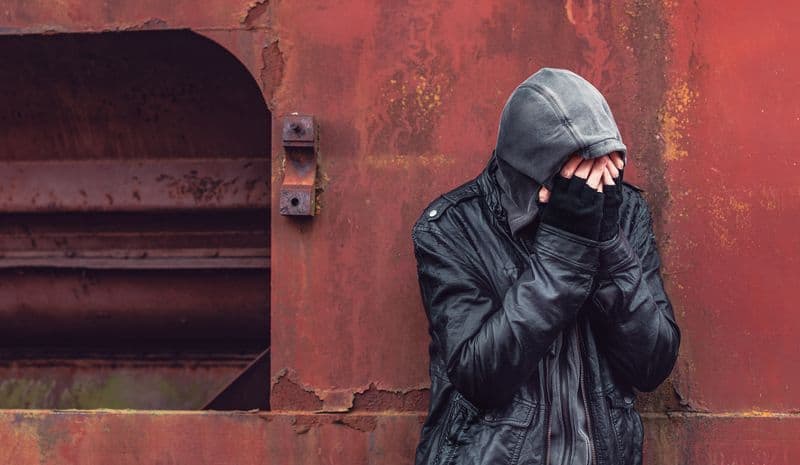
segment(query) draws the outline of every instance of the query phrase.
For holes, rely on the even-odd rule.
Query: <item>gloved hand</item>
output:
[[[618,168],[618,166],[624,166],[622,160],[618,154],[614,154],[607,164],[606,171],[603,176],[603,191],[604,195],[603,212],[603,216],[599,240],[604,242],[614,238],[619,230],[619,212],[622,201],[622,188],[623,168]]]
[[[554,179],[550,198],[542,212],[541,222],[592,240],[598,240],[600,232],[603,214],[604,194],[589,186],[586,178],[582,178],[575,175],[568,179],[558,174]]]
[[[614,185],[604,184],[603,189],[604,198],[603,207],[603,216],[601,224],[601,231],[599,237],[599,241],[607,241],[614,238],[618,232],[619,228],[619,210],[622,203],[622,174],[623,170],[619,170],[619,176],[613,179]]]

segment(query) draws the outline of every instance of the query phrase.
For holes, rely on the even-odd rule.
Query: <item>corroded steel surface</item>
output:
[[[177,351],[187,345],[215,344],[224,346],[249,345],[256,341],[266,341],[268,332],[268,302],[264,284],[270,274],[263,270],[224,270],[220,269],[190,270],[164,269],[127,270],[113,269],[87,270],[67,269],[0,270],[0,339],[3,347],[24,345],[30,347],[55,346],[80,347],[103,346],[122,347],[132,350],[150,345],[166,345]]]
[[[47,357],[9,359],[5,350],[0,363],[0,409],[59,409],[72,408],[93,409],[97,408],[195,410],[202,408],[226,383],[234,379],[254,356],[245,356],[210,359],[206,353],[190,357],[166,353],[157,358],[152,356],[146,359],[135,356],[118,356],[114,358],[58,358],[49,353]]]
[[[259,87],[245,67],[228,51],[213,41],[189,31],[149,31],[108,34],[0,35],[0,96],[5,104],[0,109],[2,156],[4,161],[113,160],[149,160],[228,158],[264,159],[269,141],[264,130],[269,118]]]
[[[768,8],[746,1],[725,2],[725,8],[715,8],[715,2],[703,1],[697,5],[681,4],[670,11],[675,38],[664,114],[672,149],[664,151],[672,200],[666,230],[670,238],[667,250],[673,291],[687,338],[680,373],[679,391],[690,408],[718,412],[761,410],[771,412],[797,412],[800,389],[800,353],[797,342],[800,325],[796,302],[800,262],[800,239],[796,215],[800,210],[799,163],[794,146],[800,122],[797,84],[800,62],[796,58],[800,36],[800,11],[796,2],[771,2]],[[748,27],[756,27],[761,34],[740,33]],[[798,450],[800,435],[786,447]]]
[[[282,141],[284,152],[283,176],[280,189],[280,201],[278,208],[280,214],[290,216],[313,216],[316,212],[316,199],[318,143],[318,129],[313,116],[292,114],[283,117],[282,126]]]
[[[269,112],[251,70],[217,42],[187,30],[86,34],[91,28],[75,27],[84,13],[93,15],[99,5],[63,4],[40,17],[34,3],[2,4],[3,28],[0,38],[0,99],[0,148],[0,211],[5,212],[0,231],[0,382],[3,407],[36,407],[199,408],[242,367],[219,361],[260,353],[269,343],[269,201],[270,195]],[[59,28],[36,22],[50,14],[77,22],[64,26],[76,34],[51,34]],[[108,26],[104,30],[164,29],[159,18],[136,27]],[[264,32],[242,28],[253,41]],[[210,22],[208,33],[228,37]],[[25,24],[20,31],[13,26],[20,17]]]
[[[348,18],[348,27],[341,27],[328,10],[311,8],[301,2],[281,2],[271,6],[281,44],[288,43],[283,79],[274,102],[276,110],[312,113],[320,120],[321,214],[310,223],[294,223],[273,215],[272,236],[277,247],[272,254],[273,280],[272,308],[273,336],[273,371],[276,383],[289,382],[317,396],[331,411],[349,407],[355,394],[365,391],[372,383],[388,397],[398,393],[411,393],[427,386],[427,329],[416,282],[409,228],[427,203],[443,192],[476,175],[492,152],[500,110],[514,86],[542,65],[572,68],[591,79],[606,93],[631,150],[631,177],[648,189],[660,226],[666,217],[669,192],[664,172],[659,111],[667,86],[664,60],[653,60],[651,53],[668,53],[666,16],[659,2],[619,3],[481,2],[468,8],[459,3],[349,1],[337,8],[338,17]],[[273,408],[291,408],[292,397],[272,396]],[[274,167],[280,168],[281,153],[274,152]]]
[[[798,318],[793,306],[800,248],[792,219],[800,204],[792,140],[797,124],[796,59],[798,9],[794,2],[780,1],[766,5],[750,2],[629,0],[614,2],[408,2],[345,0],[333,7],[317,0],[235,2],[209,1],[200,9],[187,2],[114,2],[68,0],[51,7],[29,2],[6,2],[4,24],[6,33],[190,27],[219,43],[236,55],[256,79],[274,115],[296,111],[316,116],[320,124],[319,216],[309,221],[293,221],[272,212],[272,408],[285,410],[344,411],[361,408],[378,411],[375,431],[403,442],[377,463],[407,463],[418,432],[418,418],[387,412],[423,410],[427,385],[427,333],[415,280],[408,228],[430,199],[477,173],[490,154],[500,108],[515,85],[541,66],[569,67],[593,80],[607,96],[631,151],[630,178],[645,188],[653,210],[665,264],[664,273],[684,335],[677,372],[658,392],[641,398],[643,410],[655,412],[647,422],[646,462],[668,464],[797,463],[800,446],[796,412]],[[164,417],[142,414],[130,449],[141,453],[139,463],[156,460],[149,444],[173,421],[199,428],[199,439],[170,457],[177,462],[199,458],[205,444],[229,451],[229,457],[286,463],[364,462],[375,454],[345,425],[318,423],[328,416],[302,415],[303,421],[275,414],[263,417]],[[70,427],[95,440],[109,440],[93,418],[54,416],[20,434],[27,444],[60,444],[54,451],[103,463],[103,448],[88,450],[79,442],[58,439]],[[273,124],[273,204],[277,203],[282,160],[279,125]],[[340,421],[364,424],[363,415],[350,413]],[[667,420],[657,414],[667,409],[687,412]],[[181,443],[183,430],[177,426],[171,444]],[[124,439],[124,425],[111,430]]]
[[[410,432],[418,429],[424,416],[412,413],[387,415],[381,414],[237,413],[164,412],[146,411],[131,412],[19,411],[0,411],[0,443],[14,445],[0,449],[0,462],[5,463],[50,465],[106,465],[112,458],[115,465],[158,464],[162,463],[231,465],[340,464],[408,464],[417,442]],[[646,421],[646,450],[645,463],[700,464],[754,463],[776,465],[795,465],[800,459],[800,451],[786,448],[786,442],[793,442],[800,433],[800,419],[793,415],[778,421],[759,417],[735,418],[709,418],[697,416],[683,419],[653,418]]]
[[[69,160],[4,163],[0,169],[0,210],[5,212],[80,211],[148,211],[170,209],[268,208],[269,170],[265,160],[239,159],[218,159],[153,161],[149,160],[105,160],[99,161]]]

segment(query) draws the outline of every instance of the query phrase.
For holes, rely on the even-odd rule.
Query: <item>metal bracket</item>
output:
[[[280,190],[279,211],[281,215],[300,216],[315,216],[315,198],[317,155],[317,129],[313,116],[293,114],[284,117],[282,136],[285,155],[285,162],[284,177]]]

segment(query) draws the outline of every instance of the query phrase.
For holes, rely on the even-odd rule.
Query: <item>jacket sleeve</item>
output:
[[[652,391],[662,383],[670,373],[677,358],[680,341],[680,331],[675,321],[672,306],[663,286],[660,270],[660,260],[652,225],[651,215],[643,198],[639,197],[632,213],[633,223],[631,235],[627,238],[621,230],[616,238],[601,244],[599,279],[598,288],[593,297],[599,311],[593,313],[595,328],[603,350],[612,368],[627,382],[641,391]]]
[[[599,249],[597,245],[552,227],[541,226],[534,241],[530,264],[501,296],[495,291],[487,274],[501,270],[486,270],[474,251],[469,249],[468,241],[432,230],[415,230],[413,237],[421,292],[429,323],[429,329],[434,345],[443,359],[449,380],[464,397],[478,407],[488,408],[505,404],[534,371],[539,361],[560,331],[572,321],[589,295],[598,263]]]

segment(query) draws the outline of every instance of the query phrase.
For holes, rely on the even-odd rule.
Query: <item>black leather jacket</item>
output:
[[[496,163],[493,158],[485,170],[475,179],[438,198],[428,206],[414,226],[412,235],[422,297],[429,323],[431,400],[416,452],[415,464],[547,464],[549,403],[541,360],[558,334],[573,323],[577,324],[585,375],[585,411],[589,412],[594,464],[641,464],[643,432],[641,419],[634,407],[635,390],[652,391],[670,374],[677,356],[681,336],[659,274],[660,262],[647,203],[637,189],[624,183],[619,236],[604,243],[587,240],[547,225],[539,225],[528,244],[511,238],[494,175]]]

